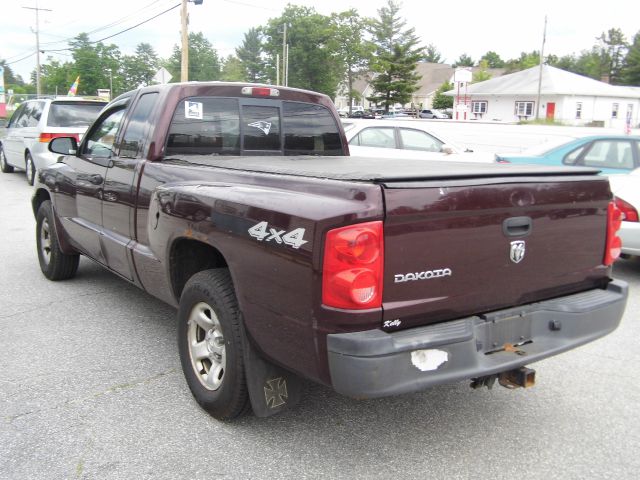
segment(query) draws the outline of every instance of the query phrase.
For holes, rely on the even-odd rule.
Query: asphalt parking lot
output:
[[[640,259],[621,260],[615,265],[614,276],[630,283],[631,295],[621,327],[609,336],[574,351],[535,364],[538,384],[531,389],[511,391],[498,387],[476,391],[463,383],[434,388],[421,393],[368,401],[347,399],[324,387],[306,383],[301,404],[287,412],[264,420],[249,416],[234,423],[219,423],[196,405],[183,378],[178,358],[174,310],[83,258],[76,278],[54,284],[40,274],[35,247],[35,223],[30,207],[31,190],[21,172],[0,175],[0,479],[208,478],[251,479],[291,478],[372,479],[446,479],[489,478],[563,479],[636,478],[640,467],[640,422],[637,410],[640,404],[639,355]]]

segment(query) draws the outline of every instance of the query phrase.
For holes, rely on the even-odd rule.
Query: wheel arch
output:
[[[35,217],[41,205],[44,201],[51,200],[51,196],[47,190],[43,188],[38,188],[34,193],[32,199],[32,208]]]
[[[181,237],[175,239],[171,246],[169,254],[169,276],[171,284],[171,288],[176,299],[179,301],[187,281],[195,274],[205,270],[220,268],[228,268],[227,260],[220,250],[208,243],[190,238]]]

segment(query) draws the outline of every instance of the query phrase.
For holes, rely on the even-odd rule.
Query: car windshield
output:
[[[98,102],[80,102],[74,101],[72,102],[53,102],[51,104],[47,121],[47,125],[51,127],[87,127],[93,123],[106,103]]]

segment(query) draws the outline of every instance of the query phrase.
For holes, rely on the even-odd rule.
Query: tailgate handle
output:
[[[503,225],[503,232],[505,236],[512,237],[526,236],[530,234],[532,229],[532,219],[526,215],[521,217],[512,217],[504,220]]]

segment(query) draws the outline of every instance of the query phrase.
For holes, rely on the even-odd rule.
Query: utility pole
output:
[[[40,57],[39,34],[39,11],[53,11],[50,9],[38,8],[38,4],[37,0],[35,0],[35,7],[22,7],[22,8],[31,10],[35,10],[36,16],[36,27],[35,31],[36,39],[36,58],[37,62],[36,75],[36,89],[37,97],[39,98],[41,94],[41,79],[40,81],[41,74]]]
[[[283,43],[282,47],[283,51],[282,56],[282,76],[283,86],[287,86],[286,68],[287,50],[286,40],[287,34],[287,24],[285,21],[284,25],[283,36]]]
[[[544,27],[542,44],[540,52],[539,67],[539,74],[537,94],[537,99],[535,111],[536,111],[535,119],[538,120],[539,118],[540,107],[541,97],[541,87],[543,70],[544,52],[544,48],[546,40],[547,16],[545,15]]]
[[[188,26],[188,14],[187,5],[189,1],[192,1],[196,5],[202,5],[203,1],[204,0],[182,0],[181,15],[181,82],[188,82],[188,70],[189,60],[188,51],[189,47]]]
[[[181,17],[181,35],[182,41],[181,74],[181,82],[188,82],[188,50],[189,46],[188,33],[188,15],[187,6],[188,0],[182,0]]]

